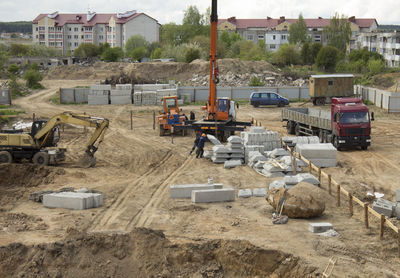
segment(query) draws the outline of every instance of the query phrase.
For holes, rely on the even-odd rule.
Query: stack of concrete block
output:
[[[242,139],[238,136],[230,136],[228,139],[228,144],[226,145],[227,147],[230,151],[230,155],[231,159],[244,161],[245,156],[244,153],[244,147]]]
[[[230,154],[230,150],[226,147],[222,145],[217,145],[213,147],[213,154],[211,158],[211,160],[215,163],[224,163],[231,158]]]
[[[222,145],[222,144],[215,136],[208,134],[207,133],[207,137],[210,142],[215,145]]]
[[[232,188],[223,188],[221,189],[197,190],[192,191],[191,199],[193,203],[203,203],[222,202],[235,201],[235,190]]]
[[[330,143],[319,143],[317,144],[306,144],[296,145],[296,151],[309,160],[315,165],[319,167],[335,167],[337,162],[337,149]]]
[[[263,168],[262,172],[261,172],[264,176],[272,178],[278,177],[282,177],[285,175],[284,172],[286,168],[285,167],[281,165],[276,163],[272,163],[269,161],[268,161],[264,164]]]
[[[264,146],[262,145],[244,145],[245,157],[245,162],[247,165],[249,158],[250,151],[251,152],[257,151],[260,152],[262,155],[264,152]]]
[[[323,222],[319,222],[321,223],[309,223],[309,231],[313,233],[322,233],[333,229],[333,227],[331,223]]]
[[[224,162],[224,168],[228,169],[230,168],[234,168],[238,166],[241,166],[242,164],[242,160],[240,159],[230,159],[232,160],[228,160]]]
[[[264,164],[267,162],[263,161],[258,161],[251,167],[257,172],[262,173],[263,169],[264,169]]]
[[[112,104],[132,104],[132,85],[130,84],[117,84],[115,89],[111,89],[110,96],[111,105]]]
[[[208,150],[204,152],[203,157],[207,159],[211,159],[213,155],[213,151],[212,150]]]
[[[156,105],[157,103],[157,93],[154,91],[143,91],[141,95],[141,104],[144,105]]]
[[[390,218],[391,217],[394,215],[396,207],[396,203],[380,198],[379,198],[373,203],[372,207],[375,211],[386,216]]]
[[[134,86],[134,90],[135,92],[144,91],[154,91],[168,89],[175,88],[177,87],[173,84],[135,84]]]
[[[138,106],[142,105],[142,92],[134,92],[133,97],[133,101],[135,106]]]
[[[98,193],[93,193],[71,192],[60,192],[58,193],[44,194],[42,203],[45,207],[54,208],[61,208],[81,210],[86,209],[99,207],[103,205],[103,198],[102,194]]]
[[[257,162],[262,161],[267,161],[267,158],[259,152],[257,151],[251,151],[250,153],[249,151],[248,165],[249,167],[253,167]]]
[[[267,131],[264,127],[260,127],[252,126],[249,132],[241,132],[241,137],[245,146],[245,162],[248,163],[247,158],[248,160],[248,153],[251,151],[258,151],[262,153],[273,150],[273,149],[281,147],[281,142],[280,142],[278,133],[273,131]]]
[[[295,147],[296,145],[305,144],[315,144],[319,143],[319,137],[317,136],[291,136],[287,137],[282,137],[282,141],[287,145],[290,147]]]
[[[271,183],[269,187],[269,189],[278,188],[284,188],[289,189],[301,182],[306,182],[315,185],[319,185],[320,183],[318,179],[314,176],[312,174],[306,173],[300,173],[296,175],[287,175],[282,178],[284,179],[277,180]]]
[[[157,105],[163,105],[163,97],[170,96],[177,96],[178,94],[177,88],[173,88],[171,89],[160,89],[156,91],[156,99]]]
[[[170,198],[191,198],[192,194],[192,191],[197,190],[219,189],[220,189],[224,188],[222,184],[217,184],[211,183],[213,184],[191,184],[175,185],[171,185],[170,188]]]
[[[88,104],[91,105],[105,105],[109,104],[109,97],[111,89],[111,85],[91,85],[90,88],[88,98]]]
[[[273,158],[279,158],[285,156],[290,156],[290,152],[289,151],[282,148],[276,148],[271,151],[266,151],[265,153],[268,157]]]

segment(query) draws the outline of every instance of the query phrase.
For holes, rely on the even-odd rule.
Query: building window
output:
[[[72,31],[72,28],[70,27],[67,29],[70,31]]]
[[[90,34],[86,34],[85,37],[85,39],[92,39],[92,35]]]
[[[54,31],[54,27],[48,27],[49,32],[50,31]]]
[[[62,34],[58,34],[57,33],[56,38],[62,38]]]
[[[103,32],[103,27],[100,27],[100,32]]]
[[[36,27],[36,31],[38,31],[38,27]]]
[[[40,34],[39,37],[39,39],[43,40],[44,38],[45,40],[45,35],[44,34]]]
[[[62,27],[57,27],[56,30],[57,31],[59,32],[62,31]]]
[[[72,43],[70,42],[68,44],[70,48],[72,45]]]
[[[75,32],[78,32],[79,30],[76,26],[74,29]]]
[[[333,85],[333,80],[328,80],[328,85],[331,86]]]
[[[258,35],[258,39],[261,40],[265,39],[264,38],[264,35]]]
[[[103,40],[104,39],[103,35],[99,35],[99,40]]]
[[[84,35],[81,35],[81,39],[84,39]]]
[[[45,42],[41,42],[38,44],[42,45],[45,45]]]
[[[275,49],[276,47],[276,45],[275,44],[271,44],[270,47],[270,49]]]
[[[68,35],[67,38],[70,39],[73,37],[70,35]]]
[[[56,46],[59,47],[63,46],[62,45],[62,42],[56,42]]]
[[[274,41],[276,39],[276,35],[273,35],[272,38]]]
[[[77,42],[75,42],[74,45],[76,47],[80,44]]]
[[[49,42],[49,46],[54,46],[56,44],[53,42]]]
[[[85,27],[85,31],[92,31],[92,27]]]
[[[40,26],[39,29],[39,31],[45,31],[45,27],[44,26]]]
[[[79,36],[78,35],[74,35],[74,39],[79,39]]]
[[[38,35],[36,35],[36,39],[38,39]]]
[[[81,29],[82,33],[84,30],[83,26]]]
[[[286,40],[286,35],[281,35],[281,40]]]
[[[54,34],[49,34],[48,37],[50,39],[54,39],[55,35],[54,37]]]
[[[253,40],[253,35],[249,34],[248,36],[247,34],[247,40]]]

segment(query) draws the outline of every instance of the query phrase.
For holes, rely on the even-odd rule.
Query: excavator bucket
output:
[[[78,163],[79,166],[83,168],[87,168],[94,167],[96,164],[96,159],[93,154],[85,152],[81,158],[80,159]]]

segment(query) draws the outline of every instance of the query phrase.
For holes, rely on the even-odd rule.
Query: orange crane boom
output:
[[[218,23],[217,6],[217,0],[212,0],[212,4],[210,21],[211,25],[210,44],[210,69],[209,96],[207,106],[207,117],[205,117],[209,120],[217,120],[216,105],[216,85],[219,81],[218,76],[219,72],[217,64],[217,27]]]

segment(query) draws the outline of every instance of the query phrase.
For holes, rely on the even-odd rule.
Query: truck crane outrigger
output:
[[[65,112],[54,116],[47,121],[43,120],[37,120],[33,122],[30,133],[25,133],[21,130],[4,130],[0,131],[0,163],[8,163],[17,162],[24,158],[30,160],[35,164],[41,165],[56,164],[61,161],[65,161],[65,155],[66,149],[60,148],[55,148],[59,140],[59,125],[64,124],[70,124],[88,127],[95,127],[95,131],[86,145],[85,153],[78,164],[84,167],[90,167],[94,166],[96,161],[94,155],[103,139],[106,131],[109,125],[109,121],[107,119],[68,112]]]

